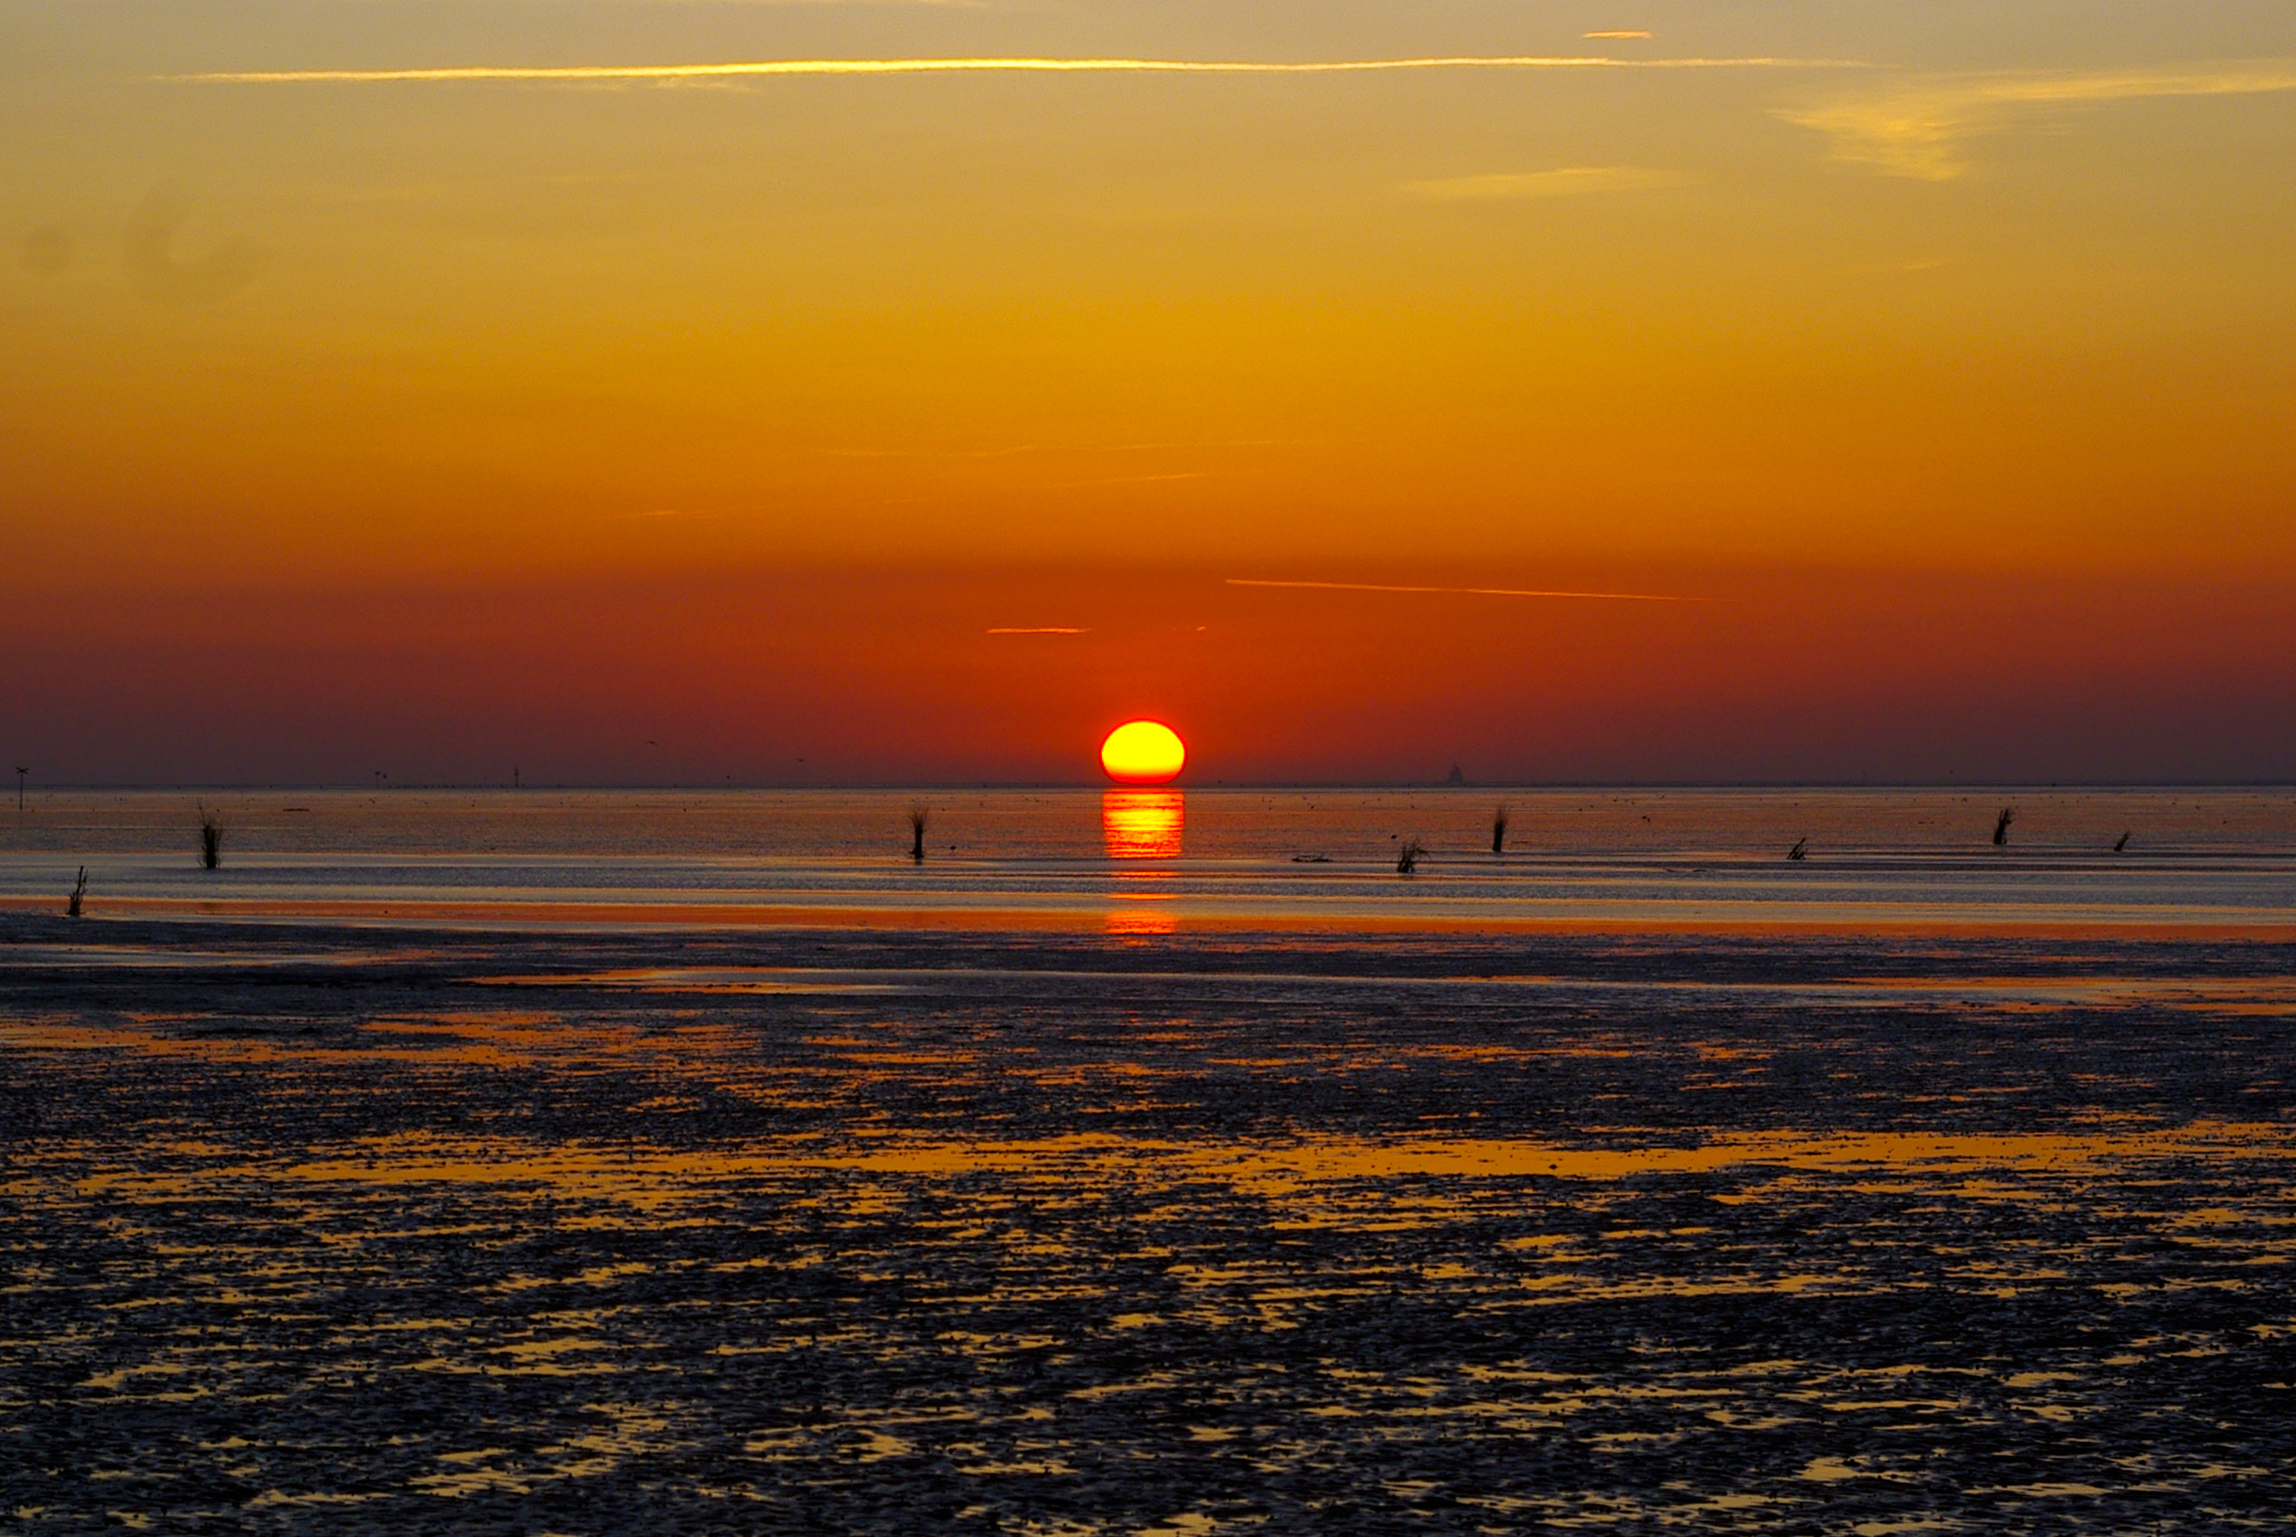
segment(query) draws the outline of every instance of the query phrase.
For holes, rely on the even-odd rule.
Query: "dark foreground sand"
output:
[[[2286,945],[1899,938],[1164,936],[834,932],[501,934],[0,917],[0,1252],[0,1527],[57,1531],[911,1532],[2224,1531],[2296,1524],[2296,956]]]

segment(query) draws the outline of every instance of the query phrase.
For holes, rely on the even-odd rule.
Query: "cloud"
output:
[[[992,635],[1072,635],[1089,633],[1089,627],[1041,626],[1000,626],[988,628],[984,633]]]
[[[1534,199],[1684,184],[1689,179],[1680,173],[1627,166],[1571,167],[1532,172],[1473,175],[1404,184],[1403,190],[1420,197],[1443,201]]]
[[[1496,589],[1468,587],[1400,585],[1323,581],[1227,578],[1224,584],[1242,587],[1374,592],[1404,594],[1442,594],[1564,599],[1670,602],[1692,601],[1673,595],[1561,590]]]
[[[1048,487],[1055,490],[1105,486],[1170,482],[1208,478],[1211,473],[1206,471],[1178,472],[1143,474],[1059,482]]]
[[[1999,74],[1937,78],[1885,93],[1848,97],[1811,107],[1778,109],[1780,118],[1829,135],[1834,159],[1871,166],[1886,173],[1929,180],[1950,180],[1967,168],[1957,152],[1963,140],[2006,130],[2016,118],[2038,111],[2141,99],[2250,94],[2296,90],[2296,63],[2267,62],[2196,70],[2137,70],[2075,74]]]
[[[1289,62],[1156,60],[1152,59],[1004,57],[849,60],[778,60],[724,63],[651,65],[463,66],[399,69],[220,72],[159,77],[183,82],[247,84],[506,81],[569,82],[612,80],[683,81],[766,76],[1041,72],[1052,73],[1322,74],[1390,71],[1574,69],[1832,69],[1868,67],[1858,61],[1772,57],[1621,59],[1598,56],[1447,56],[1368,60]]]
[[[255,276],[259,260],[251,243],[235,238],[198,257],[178,260],[172,255],[175,233],[188,216],[188,206],[165,188],[153,192],[131,212],[123,234],[123,259],[130,281],[145,298],[163,306],[185,308],[216,302],[246,286]]]
[[[1646,40],[1651,38],[1653,34],[1647,30],[1621,30],[1611,30],[1591,31],[1581,35],[1587,40],[1633,39]]]

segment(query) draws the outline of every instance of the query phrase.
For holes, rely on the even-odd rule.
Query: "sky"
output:
[[[10,615],[0,750],[55,783],[499,782],[756,784],[1090,781],[1100,732],[1135,714],[1169,718],[1191,742],[1190,782],[1475,780],[2296,780],[2296,10],[2274,3],[1547,3],[1027,0],[408,0],[0,4],[0,598]]]

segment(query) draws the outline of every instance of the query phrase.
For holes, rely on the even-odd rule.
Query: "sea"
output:
[[[2222,1532],[2296,1523],[2296,793],[2287,787],[626,790],[30,791],[0,833],[0,1527],[29,1532],[1003,1533],[1436,1532]]]

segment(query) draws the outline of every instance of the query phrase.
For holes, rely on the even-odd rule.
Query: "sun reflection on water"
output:
[[[1178,917],[1172,912],[1151,907],[1112,910],[1103,921],[1104,932],[1117,936],[1152,936],[1174,934],[1178,929]]]
[[[1170,859],[1181,855],[1184,823],[1184,792],[1160,790],[1111,790],[1103,793],[1102,817],[1105,851],[1111,859]]]

